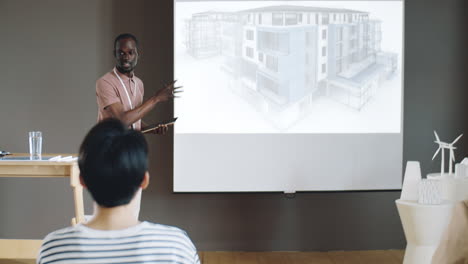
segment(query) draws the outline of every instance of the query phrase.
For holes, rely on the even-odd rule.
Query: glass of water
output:
[[[31,131],[33,132],[29,132],[29,145],[30,159],[33,160],[39,160],[41,159],[42,149],[42,132],[38,131]]]

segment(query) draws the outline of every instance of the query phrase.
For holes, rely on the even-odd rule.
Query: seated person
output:
[[[433,256],[432,261],[433,264],[461,264],[468,263],[468,201],[461,202],[458,202],[454,207],[450,222],[441,239],[439,246]]]
[[[147,160],[148,148],[144,137],[140,132],[128,129],[123,123],[114,119],[108,119],[94,126],[85,138],[80,148],[79,156],[80,180],[83,186],[88,189],[95,203],[95,211],[93,216],[88,222],[49,233],[44,240],[37,260],[38,264],[55,263],[188,263],[200,263],[196,249],[184,230],[175,227],[147,222],[140,222],[138,218],[142,191],[149,185],[149,177]]]

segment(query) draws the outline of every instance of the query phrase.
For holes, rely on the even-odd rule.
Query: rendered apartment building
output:
[[[187,22],[186,43],[189,53],[198,58],[221,55],[225,58],[222,68],[230,77],[230,88],[248,101],[279,127],[284,129],[307,114],[310,107],[315,99],[321,96],[327,96],[345,104],[354,109],[359,110],[375,95],[381,81],[391,77],[397,68],[397,54],[381,51],[381,21],[369,19],[369,13],[354,10],[282,5],[257,8],[230,13],[210,12],[195,14]]]

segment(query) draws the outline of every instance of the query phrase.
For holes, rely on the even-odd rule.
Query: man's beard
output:
[[[135,68],[136,64],[136,60],[134,60],[132,61],[120,62],[118,66],[119,67],[119,71],[123,73],[127,73],[132,72]],[[123,65],[127,64],[130,66],[125,66]]]
[[[131,66],[127,68],[123,67],[122,67],[120,64],[119,69],[122,73],[128,73],[133,71],[135,69],[133,68],[135,67]]]
[[[124,67],[123,64],[119,64],[118,67],[120,72],[124,73],[128,73],[133,71],[135,67],[136,63],[134,63],[130,62],[129,64],[130,66],[128,67]]]

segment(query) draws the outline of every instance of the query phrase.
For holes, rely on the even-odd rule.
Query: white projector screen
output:
[[[401,189],[402,175],[403,57],[404,1],[208,1],[174,0],[174,75],[185,88],[181,98],[175,99],[174,112],[178,119],[175,125],[174,150],[174,192],[230,192],[376,190]]]

